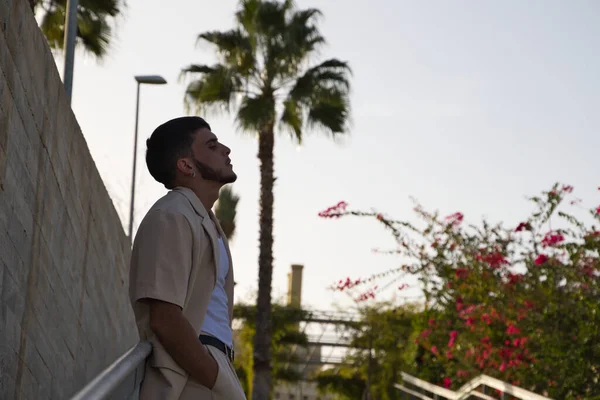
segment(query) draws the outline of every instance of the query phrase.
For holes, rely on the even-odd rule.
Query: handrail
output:
[[[455,392],[430,383],[403,372],[401,372],[403,383],[407,383],[425,390],[435,395],[443,397],[452,400],[464,399],[467,395],[473,395],[476,388],[482,384],[490,388],[499,390],[504,393],[525,400],[552,400],[547,397],[543,396],[537,394],[486,375],[481,375],[473,379],[465,384]],[[400,390],[405,390],[405,386],[398,384],[393,385]]]
[[[394,386],[395,388],[412,395],[412,396],[417,397],[422,400],[435,400],[416,391],[408,388],[405,386],[396,383]],[[467,395],[479,398],[485,400],[496,400],[495,398],[473,390],[469,392],[468,391]],[[445,397],[451,399],[455,399],[457,394],[453,393],[451,397]],[[444,397],[445,396],[434,393],[434,397],[435,399],[438,395]]]
[[[401,372],[403,383],[408,383],[412,385],[416,386],[434,394],[453,400],[457,398],[456,396],[456,392],[433,384],[405,373]]]
[[[143,341],[134,346],[105,369],[82,389],[71,398],[71,400],[101,400],[106,398],[110,393],[116,389],[118,385],[148,357],[152,351],[152,347],[151,342]]]
[[[485,375],[480,375],[463,386],[460,390],[463,391],[469,390],[469,388],[481,385],[484,385],[491,388],[499,390],[507,394],[526,400],[550,400],[549,398],[535,393],[510,384],[495,378]]]

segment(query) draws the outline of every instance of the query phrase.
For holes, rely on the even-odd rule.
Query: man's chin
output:
[[[237,175],[233,172],[232,173],[225,176],[223,178],[221,181],[221,183],[226,184],[234,183],[237,179]]]

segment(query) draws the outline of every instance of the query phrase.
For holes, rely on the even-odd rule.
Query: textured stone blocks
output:
[[[127,286],[130,243],[93,161],[79,126],[68,103],[53,59],[26,0],[0,0],[0,338],[0,399],[11,399],[18,395],[23,399],[66,399],[138,341],[134,318],[128,299]],[[119,389],[121,394],[132,394],[134,376]]]

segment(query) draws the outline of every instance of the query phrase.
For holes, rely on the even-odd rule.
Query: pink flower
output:
[[[457,311],[461,311],[464,306],[463,301],[464,300],[460,297],[457,297],[456,302],[456,309]]]
[[[449,377],[445,377],[443,381],[443,386],[446,388],[450,388],[452,382],[450,378]]]
[[[333,290],[335,290],[342,291],[346,289],[350,289],[358,285],[362,282],[360,278],[353,281],[348,277],[347,276],[346,280],[339,280],[337,284],[333,286]]]
[[[599,205],[596,209],[596,213],[599,214],[600,214],[600,207]]]
[[[529,223],[527,222],[521,222],[517,227],[515,230],[515,232],[519,232],[525,230],[530,230],[531,227]]]
[[[467,377],[469,375],[468,371],[462,370],[458,370],[460,371],[456,371],[458,372],[456,373],[458,377]]]
[[[541,265],[548,261],[549,257],[543,254],[540,254],[535,260],[535,265]]]
[[[465,277],[467,276],[469,272],[468,270],[463,268],[458,268],[455,273],[456,277],[460,279]]]
[[[491,267],[495,269],[500,267],[505,264],[508,264],[508,262],[500,252],[496,251],[488,254],[479,254],[475,256],[476,259],[488,263]]]
[[[440,354],[439,353],[437,347],[438,346],[432,346],[431,348],[431,352],[436,355]]]
[[[508,325],[506,333],[509,335],[518,334],[520,333],[520,329],[515,326],[514,324],[510,324]]]
[[[464,216],[462,213],[458,212],[455,213],[450,215],[446,217],[446,221],[447,221],[449,225],[453,225],[455,226],[459,224],[463,221],[464,217]]]
[[[528,300],[526,300],[525,299],[524,304],[527,309],[532,309],[534,307],[534,303]]]
[[[569,185],[563,185],[562,190],[567,193],[571,193],[573,190],[573,186]]]
[[[342,216],[344,212],[345,212],[348,205],[348,203],[344,201],[340,201],[334,206],[332,206],[318,213],[319,217],[326,218],[334,218]]]
[[[452,348],[455,342],[456,338],[458,334],[458,332],[457,331],[453,331],[451,332],[450,333],[450,338],[447,346],[450,348]]]
[[[524,275],[518,274],[514,274],[509,272],[508,274],[508,278],[509,280],[508,284],[512,285],[517,283],[522,280],[523,276]]]
[[[563,235],[559,233],[556,233],[548,232],[545,236],[541,242],[542,247],[543,247],[553,246],[560,243],[565,239]]]
[[[491,319],[489,315],[490,314],[485,313],[483,315],[482,313],[481,319],[488,325],[492,324],[491,323]]]

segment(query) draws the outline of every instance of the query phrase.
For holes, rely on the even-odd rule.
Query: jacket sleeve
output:
[[[146,298],[159,300],[171,303],[183,308],[187,294],[188,283],[192,266],[193,237],[190,225],[186,217],[182,214],[161,210],[155,210],[146,216],[139,228],[136,236],[132,252],[130,283],[131,297],[133,302]]]

